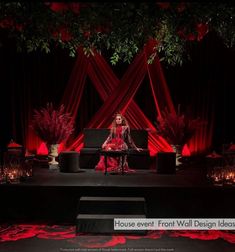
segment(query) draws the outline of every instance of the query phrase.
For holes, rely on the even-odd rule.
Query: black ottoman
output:
[[[59,155],[59,162],[60,172],[71,173],[79,172],[79,153],[75,151],[62,151]]]
[[[172,174],[176,173],[176,153],[170,152],[158,152],[157,155],[156,159],[157,173],[162,174]]]

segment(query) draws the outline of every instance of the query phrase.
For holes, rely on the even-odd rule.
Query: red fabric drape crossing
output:
[[[155,42],[151,40],[146,45],[142,52],[137,55],[129,66],[123,77],[119,80],[110,66],[103,57],[103,56],[96,52],[88,57],[83,54],[83,48],[78,48],[78,56],[73,69],[67,86],[62,97],[61,102],[65,105],[66,111],[71,113],[74,120],[76,120],[87,77],[89,77],[103,102],[103,104],[88,123],[85,128],[106,128],[110,127],[114,115],[117,111],[121,111],[126,117],[131,127],[138,129],[145,129],[149,131],[149,139],[148,146],[151,155],[155,155],[158,151],[172,151],[170,145],[162,138],[158,136],[154,125],[146,116],[134,100],[134,97],[145,77],[148,76],[152,95],[157,112],[156,116],[161,116],[161,112],[166,106],[171,113],[175,113],[174,106],[166,82],[160,62],[158,57],[156,56],[152,64],[147,63],[148,57],[153,53]],[[76,138],[68,140],[66,148],[79,151],[83,145],[83,134],[81,131]],[[202,136],[198,141],[203,142]],[[194,137],[194,150],[196,145]],[[208,145],[210,143],[203,141]]]
[[[102,128],[109,127],[113,118],[113,114],[118,111],[122,111],[128,120],[132,128],[142,128],[149,129],[149,148],[152,155],[160,150],[165,151],[171,149],[166,141],[162,137],[157,136],[155,128],[149,120],[134,101],[133,98],[143,79],[147,72],[148,64],[147,66],[146,55],[149,53],[144,50],[138,55],[137,55],[133,62],[129,67],[126,73],[120,81],[117,79],[112,70],[102,56],[96,53],[94,56],[89,58],[90,62],[88,69],[88,74],[100,96],[104,103],[102,107],[98,111],[91,120],[86,127],[91,128]],[[75,149],[79,151],[82,146],[83,140],[83,135],[81,132],[70,147],[70,149]],[[158,89],[153,85],[152,83],[153,91]],[[152,95],[156,98],[156,93]],[[162,103],[165,107],[167,104]],[[160,109],[164,109],[162,105]]]

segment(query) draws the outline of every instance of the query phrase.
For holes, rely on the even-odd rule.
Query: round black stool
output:
[[[79,153],[75,151],[62,151],[59,156],[59,162],[60,172],[72,173],[79,172]]]
[[[158,152],[156,158],[157,173],[162,174],[172,174],[176,173],[176,153],[172,152]]]

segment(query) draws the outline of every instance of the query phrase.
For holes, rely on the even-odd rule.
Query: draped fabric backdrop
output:
[[[150,84],[152,93],[148,94],[153,96],[156,109],[157,115],[161,116],[161,112],[166,106],[172,113],[176,113],[171,98],[158,57],[155,57],[153,64],[147,64],[147,60],[152,53],[155,44],[152,39],[142,51],[135,58],[129,67],[121,80],[117,79],[112,70],[100,54],[96,53],[87,58],[83,53],[82,48],[78,48],[78,56],[63,97],[61,102],[66,106],[66,111],[71,113],[75,122],[78,112],[78,108],[82,97],[87,74],[90,78],[104,103],[85,127],[90,128],[108,128],[113,120],[113,116],[117,111],[121,111],[126,117],[132,128],[143,128],[149,130],[149,144],[150,154],[154,155],[159,151],[171,151],[172,149],[165,140],[158,135],[153,124],[149,120],[134,101],[134,97],[146,74],[148,74]],[[82,130],[75,139],[69,141],[69,145],[67,144],[66,149],[79,151],[83,145],[83,134]],[[201,144],[202,149],[206,147]]]
[[[214,34],[207,35],[202,43],[192,48],[192,62],[179,67],[168,67],[160,62],[158,56],[151,65],[147,65],[147,58],[153,51],[154,41],[149,41],[145,47],[133,60],[131,64],[127,65],[123,69],[124,74],[117,73],[118,66],[111,67],[106,57],[96,53],[87,58],[80,47],[78,51],[78,55],[76,59],[68,57],[66,52],[55,48],[49,55],[38,52],[29,54],[23,53],[17,53],[13,43],[8,43],[6,48],[0,48],[1,58],[0,65],[1,72],[0,81],[6,87],[1,93],[1,119],[2,117],[0,141],[3,149],[11,138],[25,146],[30,151],[46,154],[47,150],[41,141],[36,136],[31,128],[30,123],[32,117],[33,109],[45,106],[47,102],[52,102],[56,105],[65,104],[67,112],[71,112],[76,124],[76,130],[67,143],[60,149],[74,149],[79,151],[83,144],[83,128],[88,127],[101,128],[110,126],[114,113],[120,111],[125,114],[132,128],[141,128],[149,130],[149,148],[152,155],[159,151],[168,151],[172,149],[166,141],[157,135],[154,124],[158,115],[161,116],[161,112],[166,106],[173,114],[178,104],[185,110],[190,110],[195,117],[199,116],[208,122],[188,144],[189,153],[196,153],[219,147],[223,142],[235,141],[233,131],[234,121],[231,117],[232,105],[232,95],[235,88],[231,84],[233,79],[232,70],[233,55],[222,44]]]

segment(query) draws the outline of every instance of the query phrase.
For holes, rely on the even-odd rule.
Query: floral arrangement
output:
[[[70,115],[70,114],[65,112],[65,109],[63,104],[57,109],[54,108],[52,103],[47,103],[47,107],[36,110],[35,108],[32,122],[32,126],[36,133],[41,139],[42,140],[48,144],[58,144],[66,140],[70,136],[74,129],[74,126],[73,121]]]
[[[202,125],[202,121],[198,118],[196,119],[192,119],[185,115],[180,112],[180,106],[178,106],[178,110],[177,113],[175,113],[169,112],[165,107],[165,109],[162,113],[162,117],[159,116],[157,119],[158,122],[156,124],[157,129],[157,133],[163,137],[169,144],[174,145],[182,145],[186,144],[195,133],[198,128]]]

